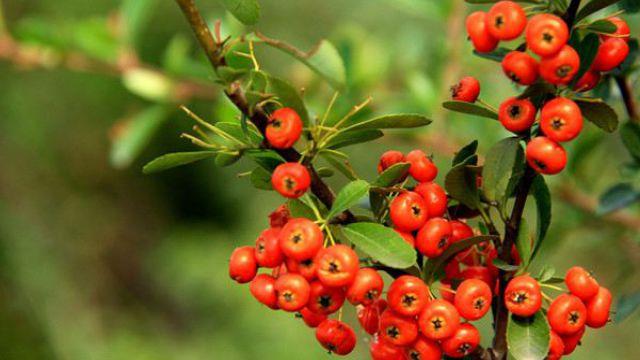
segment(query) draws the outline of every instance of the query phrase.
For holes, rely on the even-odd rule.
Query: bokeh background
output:
[[[326,357],[310,330],[291,314],[269,311],[253,300],[246,286],[237,286],[227,278],[227,259],[234,246],[250,244],[267,224],[267,214],[282,201],[273,193],[254,189],[247,180],[236,175],[250,169],[245,161],[228,168],[218,168],[209,160],[149,177],[141,174],[141,165],[166,152],[194,149],[178,136],[193,124],[175,108],[183,102],[211,121],[235,115],[220,93],[175,3],[168,0],[124,2],[125,15],[132,13],[137,32],[123,36],[122,3],[104,0],[5,0],[0,51],[0,344],[0,359],[318,359]],[[477,137],[482,152],[506,133],[497,125],[485,119],[453,115],[442,110],[440,103],[448,97],[448,87],[461,75],[477,75],[484,86],[483,99],[495,105],[516,91],[493,62],[473,57],[463,29],[465,15],[473,9],[462,1],[395,0],[262,0],[262,17],[257,29],[307,49],[323,37],[332,40],[345,60],[349,85],[339,102],[341,110],[371,94],[374,100],[370,113],[399,111],[426,113],[436,121],[421,131],[395,132],[373,144],[348,148],[355,169],[366,178],[373,178],[378,155],[391,148],[405,151],[418,147],[432,153],[443,171],[448,168],[453,151]],[[616,134],[605,135],[589,124],[585,133],[570,148],[570,170],[548,180],[555,196],[552,227],[537,266],[551,264],[561,272],[576,263],[591,269],[618,297],[640,292],[640,210],[635,206],[604,217],[594,213],[596,197],[620,178],[620,166],[630,159]],[[640,317],[637,313],[600,331],[589,331],[574,359],[636,359]],[[331,97],[331,90],[297,62],[275,51],[258,47],[258,57],[263,67],[306,89],[305,96],[313,113],[320,113]],[[133,143],[119,143],[142,113],[160,101],[163,114]],[[223,19],[224,32],[236,34],[244,30],[213,0],[199,0],[209,19]],[[168,80],[184,85],[183,93],[168,95],[161,90]],[[124,74],[142,64],[159,72],[136,77]],[[640,32],[640,16],[626,17],[636,35]],[[624,114],[615,88],[609,98],[620,114]],[[361,341],[355,358],[364,358],[367,343],[361,331]],[[345,182],[337,175],[330,182],[338,186]],[[636,78],[632,78],[633,88],[640,92]]]

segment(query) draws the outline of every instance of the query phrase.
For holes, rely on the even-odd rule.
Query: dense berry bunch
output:
[[[598,52],[580,78],[576,78],[581,68],[581,61],[585,61],[570,44],[571,30],[562,18],[553,14],[541,13],[528,18],[523,8],[513,1],[499,1],[487,12],[477,11],[468,16],[466,24],[468,35],[477,53],[486,53],[494,51],[501,41],[512,41],[524,34],[524,41],[517,49],[506,53],[501,64],[505,75],[519,85],[548,84],[555,87],[555,91],[546,95],[543,99],[534,99],[526,92],[520,96],[506,99],[499,107],[498,118],[504,128],[516,134],[530,136],[526,150],[526,157],[530,166],[542,174],[557,174],[566,167],[567,155],[561,143],[571,141],[579,135],[583,127],[583,113],[574,100],[582,93],[593,89],[598,85],[602,73],[614,70],[624,62],[629,53],[628,39],[630,35],[629,25],[619,17],[611,17],[606,20],[615,26],[615,33],[601,34]],[[451,89],[454,100],[474,102],[478,99],[480,88],[478,81],[470,77],[466,77]],[[532,129],[537,120],[538,126]]]

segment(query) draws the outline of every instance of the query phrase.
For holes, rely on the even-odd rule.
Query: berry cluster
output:
[[[517,276],[510,281],[505,290],[504,301],[508,310],[514,315],[522,317],[531,317],[542,308],[543,298],[549,299],[549,305],[546,309],[547,319],[551,329],[550,336],[550,347],[548,359],[555,360],[572,353],[580,342],[585,332],[586,326],[593,328],[600,328],[606,325],[609,320],[612,296],[608,289],[601,287],[595,279],[584,269],[580,267],[572,267],[566,274],[564,281],[569,293],[563,293],[551,301],[541,290],[541,286],[546,286],[563,292],[563,289],[550,285],[541,284],[535,279],[527,275]]]
[[[551,98],[545,98],[541,104],[534,104],[534,100],[525,96],[507,98],[499,107],[498,118],[505,129],[517,134],[528,133],[536,121],[537,112],[540,108],[538,120],[539,128],[534,131],[538,136],[529,141],[526,150],[527,161],[537,172],[545,174],[557,174],[566,167],[567,155],[561,143],[573,140],[580,134],[583,126],[583,117],[579,106],[571,98],[574,94],[591,90],[600,82],[601,73],[614,70],[624,62],[630,51],[628,43],[630,29],[626,22],[617,16],[606,19],[616,27],[615,33],[601,35],[598,51],[589,68],[579,79],[574,79],[579,72],[581,63],[580,55],[569,43],[570,29],[562,18],[552,14],[537,14],[528,19],[524,9],[513,1],[499,1],[487,12],[477,11],[468,16],[466,23],[467,32],[476,51],[480,53],[494,52],[500,41],[516,40],[524,33],[525,41],[519,48],[506,54],[502,61],[502,68],[506,76],[516,83],[522,85],[531,85],[537,82],[545,82],[557,87],[556,95]],[[480,85],[476,79],[468,77],[461,80],[452,90],[454,100],[476,102],[480,91]]]

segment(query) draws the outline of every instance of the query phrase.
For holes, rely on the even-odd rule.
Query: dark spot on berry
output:
[[[544,32],[542,38],[543,36],[543,41],[550,43],[554,40],[554,36],[551,34],[547,32]]]
[[[441,329],[444,325],[442,319],[438,318],[434,318],[436,319],[431,320],[431,322],[433,326],[434,329],[437,330]]]
[[[326,295],[324,296],[320,296],[318,299],[318,304],[323,308],[329,308],[332,304],[332,300],[331,296]]]
[[[508,111],[511,118],[516,119],[521,116],[522,111],[521,107],[518,105],[513,105],[511,106],[510,106]]]
[[[569,65],[562,65],[556,69],[556,75],[561,78],[565,78],[566,77],[570,74],[573,69],[573,67]]]
[[[417,298],[415,295],[411,294],[404,294],[402,298],[402,302],[405,307],[411,307],[416,300],[417,302]]]
[[[335,261],[330,261],[329,264],[328,271],[331,273],[337,273],[340,271],[340,267],[338,263]]]
[[[400,332],[398,328],[394,326],[391,326],[386,329],[386,333],[389,337],[393,339],[397,339],[400,335]]]
[[[473,305],[476,310],[480,310],[484,308],[486,302],[484,298],[478,298],[474,301]]]
[[[560,130],[565,124],[565,123],[564,119],[560,118],[555,118],[551,121],[551,125],[554,130]]]

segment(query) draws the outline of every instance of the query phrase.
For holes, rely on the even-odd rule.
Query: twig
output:
[[[624,104],[631,122],[640,123],[640,114],[638,111],[632,89],[628,81],[627,77],[623,75],[618,75],[620,76],[615,76],[615,80],[620,90]]]

